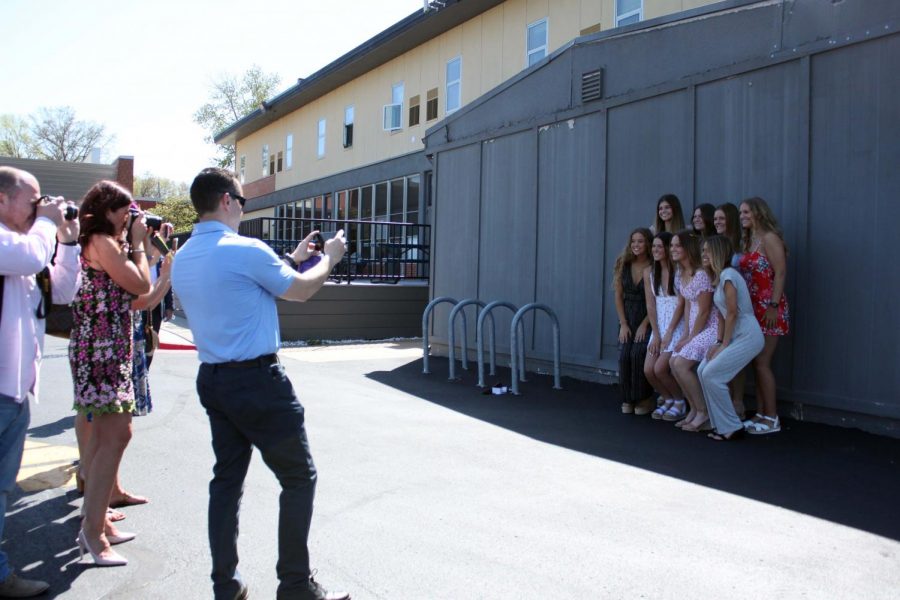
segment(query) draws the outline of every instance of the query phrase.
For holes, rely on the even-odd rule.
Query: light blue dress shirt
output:
[[[280,333],[275,299],[286,292],[294,279],[294,272],[261,240],[241,236],[221,221],[205,221],[195,225],[192,236],[178,252],[172,268],[172,284],[185,312],[201,362],[218,363],[251,359],[263,355],[277,352],[280,346]]]

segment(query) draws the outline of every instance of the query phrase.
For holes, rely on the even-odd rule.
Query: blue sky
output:
[[[110,160],[121,154],[135,156],[135,174],[148,172],[188,183],[210,160],[216,149],[202,142],[205,132],[192,122],[192,113],[208,99],[211,82],[223,73],[241,73],[253,64],[280,75],[282,89],[291,85],[423,6],[421,0],[326,0],[269,0],[263,3],[232,0],[158,0],[145,2],[114,0],[0,0],[0,20],[4,25],[4,55],[0,62],[0,114],[12,113],[23,117],[44,106],[72,106],[79,118],[103,123],[115,137],[105,156]]]

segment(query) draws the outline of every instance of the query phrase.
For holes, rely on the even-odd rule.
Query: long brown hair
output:
[[[616,261],[614,271],[614,285],[619,285],[624,267],[635,261],[637,257],[632,253],[630,247],[632,238],[636,233],[641,235],[645,241],[645,250],[644,255],[648,262],[652,262],[652,255],[650,251],[653,235],[648,228],[640,227],[635,229],[629,234],[627,242],[622,252]]]
[[[738,207],[728,201],[720,205],[715,210],[722,211],[725,216],[725,221],[726,227],[724,235],[731,241],[734,253],[741,252],[741,230]]]
[[[780,238],[785,250],[785,255],[789,251],[781,229],[774,215],[765,200],[759,197],[753,197],[748,199],[743,200],[741,204],[747,204],[753,216],[756,225],[761,231],[774,233]],[[743,233],[742,244],[744,252],[749,252],[752,238],[752,228],[744,228]]]
[[[712,204],[707,203],[703,203],[696,206],[692,212],[691,227],[695,232],[705,238],[716,234],[714,223],[713,224],[715,208]],[[693,215],[699,209],[703,223],[703,231],[697,231],[693,226]]]
[[[687,254],[690,264],[695,272],[702,267],[702,261],[700,251],[700,236],[691,229],[682,229],[672,236],[678,238],[679,243]]]
[[[666,231],[655,233],[654,240],[659,239],[663,244],[665,254],[662,262],[654,260],[653,265],[653,280],[652,282],[654,294],[659,296],[662,276],[662,267],[665,266],[669,274],[666,292],[667,295],[674,296],[675,292],[674,282],[675,276],[675,268],[671,258],[670,245],[673,234]]]
[[[656,210],[654,229],[658,232],[663,231],[675,232],[684,228],[684,220],[682,207],[679,198],[674,194],[669,193],[661,196],[658,200]],[[667,227],[659,216],[659,206],[664,202],[668,203],[672,211],[671,227]]]
[[[79,219],[80,227],[79,242],[83,249],[88,245],[92,236],[96,234],[105,234],[115,238],[116,233],[115,226],[107,217],[107,212],[120,209],[131,204],[132,196],[125,188],[115,182],[103,179],[92,186],[85,196],[79,209]]]

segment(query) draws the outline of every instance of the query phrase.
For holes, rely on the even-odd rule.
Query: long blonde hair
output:
[[[766,201],[759,197],[753,197],[748,199],[743,200],[740,204],[746,204],[750,210],[757,228],[764,232],[768,232],[775,233],[779,238],[784,246],[785,254],[789,252],[781,229],[776,219]],[[742,247],[744,252],[749,252],[752,241],[752,228],[743,228]]]
[[[733,253],[733,249],[731,241],[725,236],[721,235],[715,235],[705,239],[703,243],[706,247],[709,257],[709,270],[712,276],[712,285],[717,285],[722,272],[731,265],[731,260]]]

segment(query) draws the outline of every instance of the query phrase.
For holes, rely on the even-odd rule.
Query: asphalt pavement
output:
[[[900,441],[852,430],[786,420],[782,433],[720,444],[648,418],[620,414],[616,388],[563,379],[564,391],[552,391],[550,376],[531,375],[518,396],[482,395],[470,370],[461,381],[447,382],[447,359],[431,358],[431,375],[422,375],[421,340],[396,341],[282,349],[280,355],[306,409],[307,429],[319,476],[310,547],[316,579],[327,587],[349,590],[355,599],[744,598],[899,598],[900,586]],[[75,542],[81,499],[73,488],[72,462],[77,456],[73,426],[72,391],[64,340],[47,338],[41,402],[33,407],[25,462],[8,509],[3,547],[22,575],[51,581],[51,598],[212,598],[206,528],[207,488],[213,462],[207,420],[195,394],[196,352],[188,349],[159,350],[150,371],[154,412],[134,420],[134,435],[119,473],[126,489],[152,498],[148,505],[127,508],[121,529],[139,533],[136,540],[116,548],[131,561],[127,567],[99,568],[79,559]],[[247,480],[241,515],[240,568],[254,598],[276,598],[278,484],[255,452]],[[162,341],[175,348],[190,345],[190,334],[179,323],[165,324]],[[508,370],[491,379],[508,381]]]

